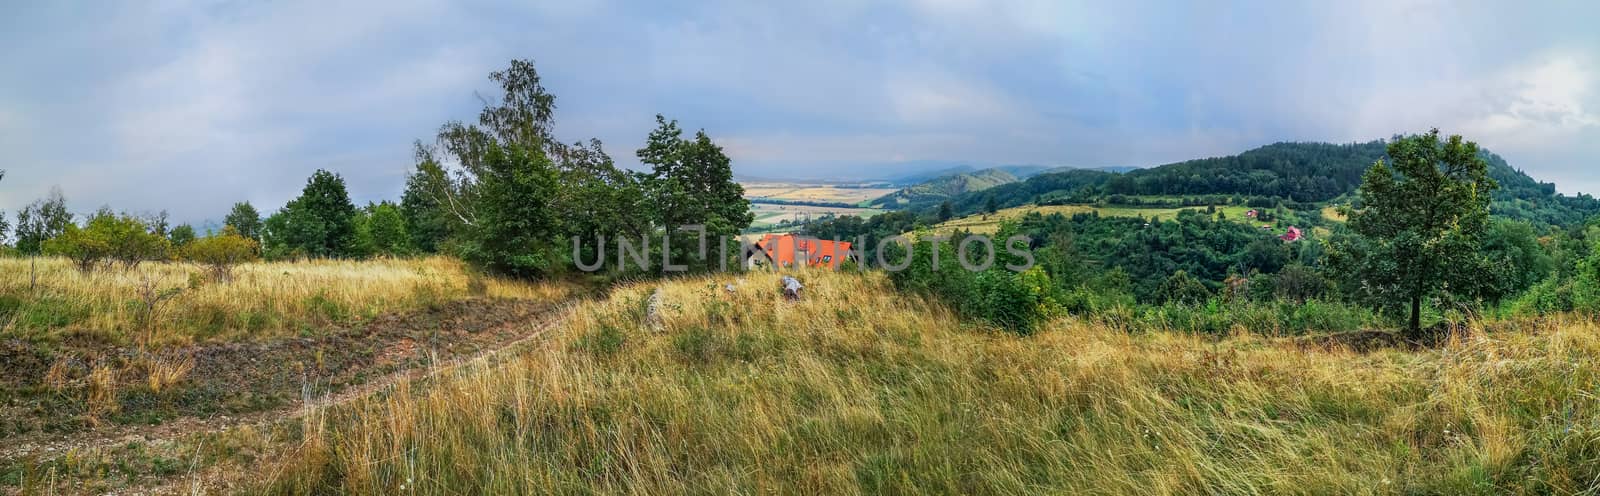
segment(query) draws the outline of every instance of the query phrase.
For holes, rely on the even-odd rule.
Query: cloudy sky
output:
[[[1567,193],[1600,190],[1600,2],[1439,2],[1091,2],[1009,0],[621,2],[570,0],[519,2],[280,0],[223,2],[32,2],[7,5],[0,30],[0,167],[10,171],[0,185],[0,209],[10,212],[59,185],[79,212],[104,204],[126,211],[170,210],[180,222],[220,218],[233,201],[248,200],[269,212],[293,196],[317,167],[342,173],[357,201],[397,198],[410,163],[410,142],[430,135],[446,120],[472,118],[480,105],[473,93],[492,93],[485,76],[513,58],[532,58],[557,99],[558,134],[566,141],[598,137],[619,162],[629,165],[658,112],[709,132],[733,156],[737,173],[760,176],[873,177],[934,163],[1142,166],[1231,153],[1280,140],[1363,141],[1435,127],[1469,137]]]

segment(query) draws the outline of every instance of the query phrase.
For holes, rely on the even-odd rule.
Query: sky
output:
[[[59,185],[76,212],[105,205],[131,212],[169,211],[179,223],[220,219],[233,202],[247,200],[269,213],[296,195],[310,173],[319,168],[341,173],[357,203],[399,198],[417,139],[429,140],[447,120],[472,120],[494,88],[486,76],[516,58],[532,59],[557,102],[556,134],[566,142],[599,138],[619,164],[631,166],[658,113],[710,134],[733,158],[736,175],[865,180],[952,165],[1147,166],[1238,152],[1277,141],[1366,141],[1433,129],[1466,136],[1563,192],[1600,192],[1600,2],[1408,1],[1079,2],[1063,0],[747,1],[656,2],[567,0],[522,2],[393,0],[155,1],[145,2],[32,2],[8,4],[0,23],[0,124],[0,209],[10,214]]]

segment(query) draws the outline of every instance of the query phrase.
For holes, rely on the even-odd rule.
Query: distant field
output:
[[[793,201],[832,202],[858,204],[895,192],[895,188],[874,187],[858,188],[835,185],[797,182],[746,182],[741,184],[744,188],[746,197]]]
[[[1324,218],[1330,220],[1337,222],[1345,222],[1349,219],[1339,211],[1338,207],[1334,206],[1327,206],[1322,209],[1321,213]]]
[[[1150,219],[1170,220],[1176,217],[1177,213],[1186,209],[1203,210],[1207,207],[1159,208],[1127,207],[1123,206],[1098,207],[1090,205],[1063,205],[1041,206],[1028,205],[1000,210],[994,214],[979,214],[951,220],[940,224],[933,229],[937,233],[946,233],[964,229],[976,233],[992,233],[997,230],[1001,222],[1020,218],[1031,212],[1038,212],[1044,215],[1059,213],[1066,216],[1094,211],[1098,211],[1101,216],[1128,217],[1140,216]],[[1229,219],[1243,219],[1250,208],[1242,206],[1219,206],[1218,210],[1223,212]]]
[[[884,210],[871,208],[855,208],[825,207],[802,205],[786,205],[754,203],[750,207],[756,217],[751,227],[759,228],[774,225],[782,222],[817,218],[830,214],[837,216],[853,215],[865,218],[882,212]]]

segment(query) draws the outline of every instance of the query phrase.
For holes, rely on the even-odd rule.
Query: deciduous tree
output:
[[[1479,276],[1475,271],[1489,214],[1490,194],[1498,185],[1487,176],[1487,167],[1476,144],[1454,135],[1442,140],[1437,129],[1426,134],[1396,138],[1387,147],[1391,163],[1379,159],[1364,176],[1358,209],[1351,211],[1349,226],[1367,242],[1358,245],[1345,244],[1330,254],[1330,263],[1354,277],[1360,291],[1379,299],[1394,299],[1409,303],[1408,329],[1414,335],[1421,331],[1421,313],[1425,300],[1441,293],[1459,293],[1473,285],[1471,279]]]
[[[260,213],[248,202],[235,203],[224,219],[224,225],[233,227],[238,235],[253,240],[260,241],[263,222]]]
[[[73,216],[66,208],[64,196],[59,187],[53,187],[47,197],[36,201],[17,212],[17,223],[15,230],[17,241],[16,247],[24,254],[40,254],[45,241],[60,235],[73,223]]]

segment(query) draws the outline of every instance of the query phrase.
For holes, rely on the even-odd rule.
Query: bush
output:
[[[1062,312],[1063,297],[1047,272],[1038,266],[1021,273],[1015,273],[1003,267],[1007,261],[998,259],[989,269],[979,272],[968,271],[957,260],[956,242],[945,240],[938,245],[939,264],[936,270],[933,264],[934,244],[930,241],[917,243],[911,253],[911,262],[905,270],[891,272],[890,279],[899,290],[927,294],[945,301],[966,317],[980,319],[1001,328],[1024,335],[1033,333],[1039,324]],[[894,264],[897,257],[889,256],[890,264]]]
[[[144,223],[132,216],[116,214],[103,210],[91,216],[84,228],[69,224],[61,235],[44,242],[44,253],[69,257],[79,269],[86,272],[118,262],[130,270],[145,260],[158,260],[166,258],[170,243],[165,237],[149,231]]]
[[[1157,289],[1156,298],[1160,303],[1197,304],[1207,301],[1212,295],[1210,289],[1206,287],[1204,283],[1191,276],[1185,271],[1179,270],[1163,282]]]
[[[231,226],[227,226],[222,233],[192,241],[181,250],[183,258],[207,266],[214,280],[225,281],[231,279],[231,269],[235,265],[256,260],[258,245],[256,241],[242,236]]]

